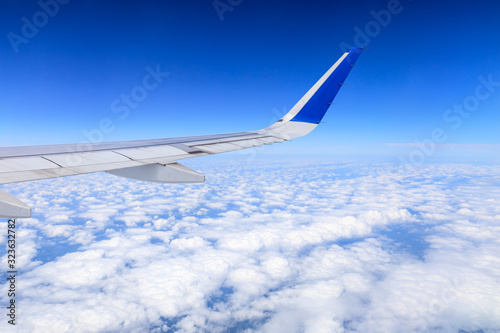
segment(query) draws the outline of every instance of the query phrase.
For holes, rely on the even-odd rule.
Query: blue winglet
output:
[[[349,50],[347,55],[344,59],[334,70],[330,75],[298,113],[290,120],[297,122],[304,122],[308,123],[319,124],[330,106],[356,61],[364,48],[355,47]]]

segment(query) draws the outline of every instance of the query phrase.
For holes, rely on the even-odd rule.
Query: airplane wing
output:
[[[147,140],[99,143],[16,147],[0,148],[0,184],[5,184],[104,171],[114,175],[144,181],[170,183],[195,183],[204,182],[205,176],[177,162],[184,159],[226,152],[286,141],[306,135],[318,125],[327,111],[361,52],[363,48],[353,48],[344,54],[299,101],[284,117],[271,126],[254,131],[214,135]],[[31,217],[31,208],[7,192],[0,190],[0,218],[10,218]]]

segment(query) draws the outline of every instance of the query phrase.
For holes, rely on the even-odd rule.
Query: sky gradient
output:
[[[367,46],[321,125],[313,134],[299,140],[269,149],[270,153],[305,153],[354,154],[411,152],[416,141],[432,139],[432,131],[438,127],[444,131],[448,145],[437,149],[439,153],[456,150],[465,156],[474,153],[497,154],[500,143],[500,47],[497,42],[499,2],[493,1],[464,2],[448,1],[235,1],[218,11],[212,1],[140,1],[69,1],[56,7],[47,5],[53,16],[38,14],[44,7],[35,1],[2,1],[0,28],[3,33],[0,48],[3,60],[0,65],[2,98],[0,109],[2,116],[1,146],[70,143],[93,140],[111,141],[222,133],[263,128],[287,112],[343,53],[342,45]],[[165,76],[125,112],[122,97],[142,85],[148,69],[159,69]],[[447,112],[464,103],[469,103],[470,112],[460,114]],[[38,23],[36,34],[24,28],[26,21]],[[112,128],[100,128],[102,119],[112,120]],[[474,98],[478,85],[483,97],[476,105]]]

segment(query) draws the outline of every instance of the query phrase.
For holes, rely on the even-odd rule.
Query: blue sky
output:
[[[211,1],[121,1],[72,1],[59,5],[58,12],[41,24],[36,34],[13,47],[12,34],[22,37],[23,17],[32,23],[42,9],[35,1],[10,1],[2,1],[0,26],[2,61],[0,65],[2,98],[0,105],[2,117],[1,146],[61,143],[73,143],[87,140],[85,133],[97,133],[101,119],[109,118],[114,128],[101,137],[105,141],[183,136],[258,129],[266,126],[288,110],[342,54],[341,43],[355,44],[357,30],[367,34],[365,50],[322,124],[313,134],[301,139],[265,150],[272,153],[397,153],[415,148],[404,145],[388,147],[388,143],[409,144],[430,138],[433,129],[442,128],[447,136],[446,144],[460,144],[457,149],[466,155],[473,150],[494,153],[500,141],[500,87],[493,87],[490,92],[457,127],[455,121],[444,122],[443,116],[448,109],[474,95],[482,77],[500,82],[500,47],[497,42],[499,2],[493,1],[460,2],[452,1],[286,1],[241,1],[220,16]],[[157,67],[170,74],[121,120],[112,110],[112,103],[142,83],[148,69]],[[376,21],[373,14],[393,9],[385,27]]]

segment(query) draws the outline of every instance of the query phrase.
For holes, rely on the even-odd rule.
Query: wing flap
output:
[[[51,168],[58,167],[58,165],[41,157],[27,157],[23,158],[18,158],[4,159],[0,160],[0,173],[5,173],[19,171],[35,170]]]
[[[185,141],[185,145],[186,144],[193,147],[193,146],[213,144],[222,143],[230,143],[238,141],[244,141],[252,139],[255,139],[266,136],[270,136],[261,133],[258,131],[255,132],[247,135],[235,136],[220,137],[212,139],[200,140],[196,140],[190,141],[189,139]]]
[[[201,150],[208,152],[211,154],[215,154],[227,152],[241,149],[241,147],[231,143],[214,143],[210,144],[193,146],[194,147]]]
[[[156,146],[137,148],[113,150],[115,152],[127,157],[132,160],[143,160],[162,157],[167,156],[175,156],[188,155],[188,153],[180,149],[166,145],[162,146]]]
[[[130,159],[122,155],[116,153],[112,151],[100,151],[96,152],[75,153],[69,154],[58,154],[43,156],[46,160],[54,162],[57,166],[64,167],[77,167],[81,166],[99,164],[118,163],[130,161]]]

